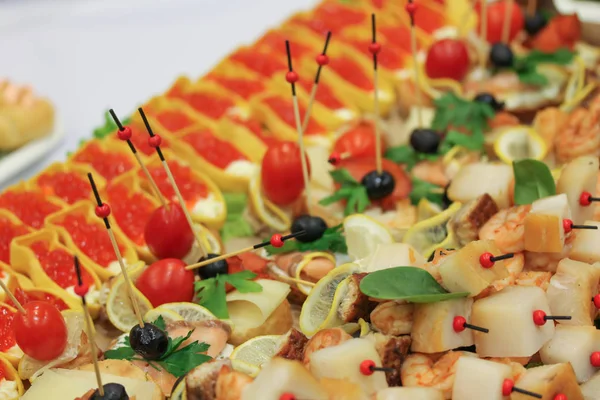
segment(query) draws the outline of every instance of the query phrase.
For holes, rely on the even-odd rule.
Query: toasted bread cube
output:
[[[600,371],[598,371],[586,382],[580,385],[581,390],[584,396],[585,400],[600,400]]]
[[[600,262],[600,222],[587,220],[582,224],[586,225],[599,227],[596,229],[581,229],[577,231],[573,241],[571,250],[569,254],[569,257],[575,260],[591,264],[596,262]]]
[[[572,219],[575,224],[582,224],[584,221],[592,219],[594,212],[594,205],[588,206],[582,206],[579,202],[582,192],[588,192],[595,195],[599,166],[599,161],[598,156],[580,156],[568,163],[562,170],[556,186],[557,193],[565,193],[568,198],[572,214]]]
[[[502,387],[504,380],[508,378],[512,378],[512,371],[509,365],[477,358],[465,357],[461,357],[457,362],[455,378],[452,395],[452,400],[478,400],[482,399],[491,400],[503,400]]]
[[[508,272],[504,260],[497,261],[491,268],[483,268],[480,262],[480,257],[483,253],[488,252],[495,256],[501,255],[502,253],[492,240],[480,240],[469,243],[461,249],[455,252],[450,254],[441,261],[439,268],[443,286],[447,288],[450,292],[469,292],[471,297],[475,297],[490,285],[493,281],[502,279],[508,276]]]
[[[350,339],[336,346],[329,347],[316,351],[310,355],[310,370],[317,379],[326,378],[348,380],[359,385],[366,396],[370,396],[374,394],[378,391],[388,387],[385,374],[380,372],[367,376],[363,375],[360,371],[360,363],[366,360],[371,360],[375,362],[376,366],[381,367],[382,362],[373,342],[365,339]]]
[[[593,326],[573,326],[557,325],[555,334],[551,340],[544,345],[540,351],[541,360],[544,364],[571,363],[578,381],[581,383],[587,381],[593,376],[597,369],[591,365],[590,358],[591,354],[596,351],[600,351],[600,331]]]
[[[562,363],[560,364],[546,365],[529,369],[514,383],[516,387],[535,393],[542,395],[542,400],[553,400],[557,394],[562,394],[566,395],[568,400],[585,400],[581,391],[578,385],[573,369],[569,363]],[[531,400],[532,397],[514,391],[511,395],[511,400]]]
[[[411,349],[414,352],[429,353],[435,353],[442,352],[460,347],[466,347],[474,344],[472,330],[466,329],[459,333],[455,332],[453,328],[453,321],[456,316],[461,316],[465,318],[468,323],[470,321],[473,299],[467,298],[461,298],[434,303],[420,304],[415,304],[413,324],[411,335],[412,340]]]
[[[489,333],[473,332],[474,340],[478,354],[483,357],[529,357],[536,353],[553,335],[555,330],[552,320],[541,326],[537,326],[533,320],[533,314],[535,310],[541,310],[550,315],[548,303],[544,291],[538,287],[510,286],[488,297],[474,301],[471,317],[471,324],[489,329]]]
[[[571,316],[571,320],[558,320],[557,323],[565,325],[593,325],[595,316],[597,310],[592,301],[592,297],[597,293],[600,276],[600,270],[589,264],[565,258],[558,263],[556,274],[551,279],[547,291],[547,295],[548,301],[552,315]]]
[[[563,250],[565,237],[563,225],[563,220],[571,217],[571,214],[566,193],[554,196],[543,198],[533,202],[530,213],[526,216],[524,224],[525,237],[525,250],[533,252],[542,252],[559,253]]]
[[[416,387],[391,387],[377,392],[375,400],[444,400],[443,392],[434,388]]]

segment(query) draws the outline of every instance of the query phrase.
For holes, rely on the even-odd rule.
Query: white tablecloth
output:
[[[66,140],[54,152],[31,168],[19,174],[12,182],[29,177],[53,161],[64,160],[66,153],[76,148],[80,140],[91,137],[93,128],[102,123],[103,112],[112,106],[119,115],[130,113],[143,101],[166,90],[178,75],[185,74],[196,77],[205,72],[240,44],[250,43],[270,27],[276,26],[294,12],[313,7],[316,0],[6,0],[0,0],[0,75],[20,83],[31,83],[37,92],[51,98],[55,104],[66,131]]]

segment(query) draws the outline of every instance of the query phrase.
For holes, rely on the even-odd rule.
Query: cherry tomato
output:
[[[433,79],[445,78],[460,81],[464,78],[469,69],[470,63],[467,47],[463,41],[454,39],[443,39],[436,42],[429,48],[425,63],[425,69],[428,76]]]
[[[168,258],[183,258],[191,250],[195,237],[187,221],[182,207],[176,203],[171,203],[166,207],[162,206],[158,208],[152,213],[147,222],[144,232],[144,238],[151,252],[159,259]]]
[[[502,35],[506,9],[508,5],[508,1],[500,1],[487,5],[487,31],[486,35],[488,43],[496,43],[502,41]],[[523,12],[516,2],[513,2],[512,12],[509,14],[510,18],[509,33],[509,41],[513,40],[521,30],[523,30],[525,21]],[[480,5],[478,1],[476,8],[478,15],[480,15],[479,9]],[[480,32],[480,25],[476,31]],[[480,20],[478,24],[482,24]]]
[[[375,157],[376,153],[376,137],[374,127],[372,123],[362,122],[338,138],[334,146],[333,151],[339,154],[349,153],[352,158],[368,157]],[[385,144],[382,139],[382,154],[385,150]]]
[[[23,305],[26,314],[19,313],[14,322],[14,329],[16,342],[23,352],[30,357],[40,361],[49,361],[54,359],[63,353],[67,345],[67,328],[63,317],[56,307],[48,303],[39,301],[33,301]]]
[[[304,184],[299,146],[295,142],[283,141],[269,148],[265,154],[262,163],[261,177],[263,190],[268,199],[279,206],[286,206],[291,204],[301,195],[304,188]],[[306,160],[310,175],[310,165],[307,155]]]
[[[178,259],[170,258],[155,262],[148,267],[138,278],[135,285],[148,299],[155,308],[166,303],[179,302],[191,302],[194,295],[194,271],[185,269],[186,263]]]
[[[395,210],[397,201],[407,198],[411,192],[412,186],[410,178],[401,166],[387,159],[382,159],[382,168],[393,176],[395,180],[395,188],[391,195],[381,200],[370,202],[374,205],[380,207],[384,210]],[[375,158],[368,158],[354,159],[350,158],[340,162],[339,167],[347,169],[354,179],[360,182],[366,174],[376,169],[376,163]]]

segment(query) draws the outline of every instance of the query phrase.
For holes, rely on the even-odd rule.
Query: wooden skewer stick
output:
[[[216,257],[205,260],[201,262],[189,265],[185,267],[186,270],[190,270],[203,267],[209,264],[232,257],[237,255],[255,250],[271,245],[275,247],[281,247],[285,241],[302,235],[306,232],[303,230],[292,234],[283,236],[279,234],[274,234],[271,239],[272,240],[262,242],[255,245],[251,246],[226,254]]]
[[[16,298],[13,293],[9,290],[5,283],[0,279],[0,286],[4,291],[11,301],[15,306],[21,314],[25,315],[27,313],[21,304]]]
[[[300,154],[303,177],[305,188],[306,204],[308,213],[310,214],[311,203],[310,188],[310,182],[303,138],[303,129],[301,124],[301,120],[298,101],[296,93],[295,83],[298,79],[298,74],[293,70],[291,53],[289,40],[286,40],[286,49],[288,61],[288,72],[286,75],[286,81],[291,84],[293,106],[298,137],[298,143],[300,150]]]
[[[118,135],[119,139],[126,141],[131,151],[135,157],[139,165],[146,177],[150,184],[155,195],[160,201],[162,206],[166,208],[169,206],[159,189],[155,181],[152,177],[149,171],[146,166],[141,159],[141,158],[134,145],[130,140],[132,133],[131,128],[123,126],[121,122],[116,115],[113,109],[110,109],[109,112],[113,119],[119,130]]]
[[[514,0],[506,0],[504,20],[503,22],[502,37],[502,42],[508,45],[509,44],[510,34],[510,27],[511,15],[513,10],[514,4]]]
[[[155,149],[160,159],[169,181],[175,193],[183,211],[186,219],[200,249],[202,257],[207,257],[208,252],[204,246],[200,233],[196,230],[190,214],[186,206],[185,201],[176,183],[169,166],[168,165],[160,148],[160,144],[162,140],[159,135],[155,135],[141,106],[138,110],[150,137],[149,142]]]
[[[487,53],[486,49],[487,37],[487,27],[488,23],[487,10],[488,5],[486,0],[481,0],[480,28],[480,39],[481,43],[480,60],[480,66],[483,70],[485,68],[487,61]]]
[[[88,172],[88,178],[97,203],[96,212],[97,216],[103,219],[106,228],[114,251],[120,266],[121,270],[134,312],[140,327],[144,328],[144,322],[139,307],[138,300],[133,290],[133,284],[130,279],[120,250],[109,222],[108,217],[110,214],[110,207],[107,203],[103,203],[94,180],[92,174]]]
[[[417,42],[414,16],[417,9],[417,4],[412,1],[414,0],[410,0],[406,5],[406,10],[409,15],[410,19],[411,52],[412,52],[414,68],[415,78],[415,92],[417,99],[417,111],[418,123],[419,127],[423,127],[422,104],[422,97],[421,93],[420,80],[419,65],[417,57],[418,53],[417,48]]]
[[[92,360],[93,364],[100,396],[104,396],[104,389],[98,363],[97,351],[94,331],[92,325],[91,318],[85,297],[89,288],[84,285],[82,279],[78,257],[74,256],[74,264],[79,286],[75,288],[76,292],[81,298],[85,321],[87,334],[92,355]]]
[[[318,89],[321,71],[323,66],[327,65],[329,63],[329,59],[326,54],[328,46],[331,36],[331,31],[328,31],[324,47],[322,53],[318,55],[316,59],[318,66],[314,82],[312,88],[302,127],[303,132],[306,130],[309,123],[312,109]]]
[[[529,0],[527,6],[527,13],[529,16],[533,16],[535,14],[537,7],[537,0]]]
[[[378,82],[377,55],[381,49],[381,45],[376,42],[376,18],[373,12],[371,16],[372,34],[372,42],[369,46],[369,50],[372,54],[373,60],[373,74],[374,82],[373,80],[374,100],[374,125],[376,137],[376,166],[377,172],[380,176],[382,173],[381,139],[381,135],[379,125],[379,117],[380,119],[379,111]]]

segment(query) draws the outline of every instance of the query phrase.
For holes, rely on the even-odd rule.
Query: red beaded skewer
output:
[[[542,310],[535,310],[533,313],[533,322],[538,326],[543,326],[549,320],[570,320],[573,318],[570,316],[549,316]]]
[[[561,394],[557,394],[553,399],[554,400],[568,400],[568,398],[565,394],[559,393]]]
[[[592,366],[596,368],[600,368],[600,351],[594,351],[596,352],[592,352],[590,356],[590,363]]]
[[[280,395],[279,400],[297,400],[296,396],[294,394],[287,392]]]
[[[339,152],[334,152],[329,156],[328,161],[329,163],[335,166],[339,165],[340,162],[351,157],[352,156],[350,152],[338,153]]]
[[[536,398],[542,398],[544,397],[540,394],[536,393],[516,387],[514,385],[514,381],[511,379],[506,379],[503,381],[502,390],[502,395],[506,397],[510,396],[512,392],[516,392]]]
[[[393,372],[394,370],[393,368],[379,367],[377,367],[375,362],[372,360],[367,360],[369,359],[362,361],[359,366],[360,371],[362,375],[369,376],[373,374],[373,373],[378,371],[385,372]]]
[[[329,58],[326,54],[331,36],[331,31],[328,31],[327,34],[323,50],[316,58],[318,66],[307,107],[302,126],[303,133],[307,128],[310,118],[312,109],[318,89],[321,72],[322,68],[329,63]]]
[[[140,107],[138,111],[149,135],[148,144],[155,149],[157,154],[159,157],[168,179],[176,195],[187,222],[196,240],[198,246],[201,252],[201,257],[207,257],[208,253],[207,249],[205,247],[199,232],[195,228],[190,214],[185,204],[185,201],[178,187],[168,164],[165,159],[160,146],[162,142],[162,138],[154,133],[142,108]]]
[[[595,307],[599,309],[600,309],[600,294],[596,294],[596,295],[591,298],[593,299],[591,299],[594,304]]]
[[[381,49],[381,45],[376,40],[376,18],[374,12],[371,16],[372,34],[372,41],[369,45],[368,50],[372,54],[373,62],[373,80],[374,102],[374,124],[376,139],[376,169],[378,174],[381,175],[382,171],[381,141],[381,135],[379,127],[379,107],[378,84],[378,79],[377,56]]]
[[[585,191],[581,193],[579,200],[579,204],[582,206],[589,206],[594,202],[600,202],[600,197],[595,197],[589,192]]]
[[[405,7],[405,9],[409,16],[410,20],[410,27],[411,49],[413,59],[415,78],[415,92],[417,99],[417,110],[418,122],[419,128],[423,127],[422,105],[423,106],[421,93],[420,82],[420,77],[418,59],[417,43],[415,23],[415,14],[418,8],[416,3],[413,2],[413,0],[409,0]]]
[[[138,300],[133,291],[133,285],[128,275],[122,255],[111,227],[108,217],[110,216],[111,210],[109,204],[103,202],[101,198],[94,180],[92,174],[88,172],[88,179],[98,206],[95,209],[95,214],[103,220],[111,242],[114,251],[120,266],[121,270],[132,306],[140,327],[144,328],[144,322],[139,307]]]
[[[466,319],[462,316],[456,316],[453,320],[453,329],[456,333],[460,333],[464,331],[465,329],[469,329],[485,333],[489,333],[489,329],[477,326],[467,323]]]
[[[119,139],[127,143],[129,148],[135,157],[139,165],[146,177],[150,184],[155,195],[160,201],[162,206],[169,207],[164,197],[160,191],[155,181],[152,177],[146,166],[143,162],[133,143],[131,142],[132,132],[131,128],[128,126],[124,126],[119,119],[113,109],[110,109],[109,112],[114,121],[118,128],[117,135]]]
[[[575,225],[572,220],[568,219],[563,219],[563,226],[565,233],[569,233],[574,229],[584,229],[597,230],[599,226],[591,225]]]
[[[486,268],[486,269],[491,268],[494,266],[495,262],[502,260],[509,259],[514,257],[514,253],[508,253],[503,255],[497,256],[493,256],[492,253],[487,252],[483,252],[485,253],[482,253],[479,259],[481,267]]]
[[[84,311],[84,316],[89,345],[92,356],[92,362],[93,364],[100,396],[104,396],[104,389],[98,363],[98,356],[96,347],[95,336],[91,321],[92,321],[85,297],[89,290],[89,285],[85,284],[82,279],[80,264],[77,255],[74,258],[74,266],[77,278],[77,284],[74,288],[74,292],[81,298],[82,303],[82,307]]]

